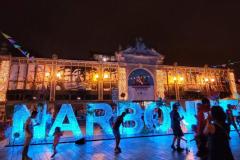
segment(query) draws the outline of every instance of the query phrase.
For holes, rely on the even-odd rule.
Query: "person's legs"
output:
[[[22,160],[24,160],[29,158],[27,154],[28,153],[29,145],[24,145],[24,146],[22,154]]]
[[[197,156],[201,157],[205,157],[207,154],[208,149],[207,146],[207,136],[203,135],[200,135],[199,139],[200,137],[199,142],[200,140],[199,145],[199,149],[197,155]]]
[[[171,147],[172,149],[176,149],[175,146],[175,144],[177,137],[174,135]]]
[[[53,151],[54,151],[51,157],[53,158],[56,154],[57,153],[56,150],[56,145],[54,143],[53,147]]]
[[[115,141],[115,150],[119,149],[120,139],[121,139],[120,136],[119,130],[114,130],[113,133],[114,131]]]
[[[177,126],[175,129],[175,135],[177,139],[177,149],[178,151],[182,151],[183,150],[180,146],[181,138],[183,137],[183,133],[180,126]]]
[[[30,137],[26,137],[23,149],[22,154],[22,159],[26,159],[25,158],[29,159],[28,154],[27,156],[28,152],[29,146],[32,138]]]
[[[177,148],[180,148],[181,137],[177,137]]]
[[[119,148],[120,140],[120,136],[117,136],[116,139],[116,144],[115,148]]]
[[[231,127],[231,123],[228,122],[227,125],[228,125],[227,132],[229,139],[231,139],[230,135]]]
[[[187,139],[186,139],[183,137],[181,137],[181,140],[185,141],[187,144]]]
[[[232,124],[235,129],[239,135],[240,137],[240,133],[236,124],[234,120],[232,123]]]
[[[181,141],[180,137],[177,137],[177,148],[180,148],[180,139]]]
[[[177,137],[177,151],[183,151],[183,148],[180,147],[181,139],[181,137]]]

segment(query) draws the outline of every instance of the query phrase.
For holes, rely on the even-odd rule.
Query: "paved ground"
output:
[[[63,143],[58,146],[59,153],[55,157],[56,160],[119,160],[188,160],[199,159],[194,156],[196,152],[195,142],[191,142],[189,145],[190,151],[189,153],[184,152],[182,153],[173,152],[170,148],[170,144],[173,136],[159,136],[157,137],[135,138],[127,139],[123,139],[121,143],[122,153],[117,155],[113,153],[114,144],[113,140],[98,141],[92,142],[88,142],[84,145],[78,146],[72,143]],[[51,145],[31,145],[29,155],[35,160],[49,160],[52,153]],[[0,160],[20,160],[21,156],[22,146],[16,147],[7,147],[0,150]],[[234,156],[236,160],[240,160],[240,139],[234,131],[231,134],[232,139],[231,142],[231,146]],[[187,135],[186,138],[191,139],[194,135]]]

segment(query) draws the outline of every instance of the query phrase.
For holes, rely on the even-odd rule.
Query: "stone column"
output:
[[[128,88],[127,77],[126,68],[122,67],[119,67],[118,70],[118,84],[119,96],[119,100],[127,100],[128,98]],[[125,94],[124,98],[123,95],[123,94]]]
[[[154,94],[158,96],[155,98],[160,98],[160,97],[164,99],[165,98],[164,91],[164,84],[166,76],[167,75],[163,72],[165,71],[160,70],[156,70],[156,79],[155,77],[156,81],[156,94]]]
[[[0,55],[0,112],[5,112],[5,106],[7,99],[6,100],[6,95],[8,88],[8,84],[10,71],[11,61],[11,57],[9,56],[3,56],[1,57]]]
[[[229,85],[231,93],[231,98],[236,99],[240,98],[238,97],[237,88],[236,86],[234,73],[232,71],[228,70],[228,75]]]

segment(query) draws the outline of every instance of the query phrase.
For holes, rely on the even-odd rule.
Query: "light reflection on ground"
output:
[[[111,140],[88,142],[84,145],[76,145],[73,143],[63,143],[58,146],[58,153],[55,158],[57,160],[120,160],[169,160],[190,160],[199,159],[195,157],[196,147],[195,142],[191,142],[189,145],[190,152],[188,153],[184,152],[180,153],[172,151],[170,147],[172,139],[172,136],[156,136],[158,137],[135,138],[123,139],[121,143],[122,153],[118,155],[114,154],[114,149],[115,141]],[[35,160],[49,160],[52,153],[52,145],[31,145],[29,155]],[[7,159],[12,160],[20,160],[21,156],[22,146],[18,147],[8,147],[0,150],[0,159],[3,160]],[[235,132],[231,132],[231,147],[233,152],[236,159],[240,159],[240,139]],[[193,138],[192,134],[185,136],[189,140]],[[183,143],[182,146],[186,146]]]

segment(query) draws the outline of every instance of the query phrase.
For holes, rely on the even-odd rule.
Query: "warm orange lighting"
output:
[[[108,60],[106,59],[108,58],[104,57],[101,59],[105,62]]]
[[[110,76],[109,72],[104,72],[103,78],[106,79],[110,78]]]
[[[96,73],[95,75],[94,73],[93,80],[93,81],[97,81],[99,77],[100,76]]]
[[[206,83],[207,82],[210,80],[207,78],[204,79]]]
[[[182,81],[185,79],[182,77],[180,77],[179,80]]]
[[[173,80],[176,81],[177,79],[178,78],[174,77]]]
[[[213,78],[212,77],[211,82],[214,82],[216,80]]]
[[[50,77],[50,73],[48,72],[46,72],[45,75],[45,77]]]
[[[56,75],[57,78],[61,78],[61,73],[59,71]]]

